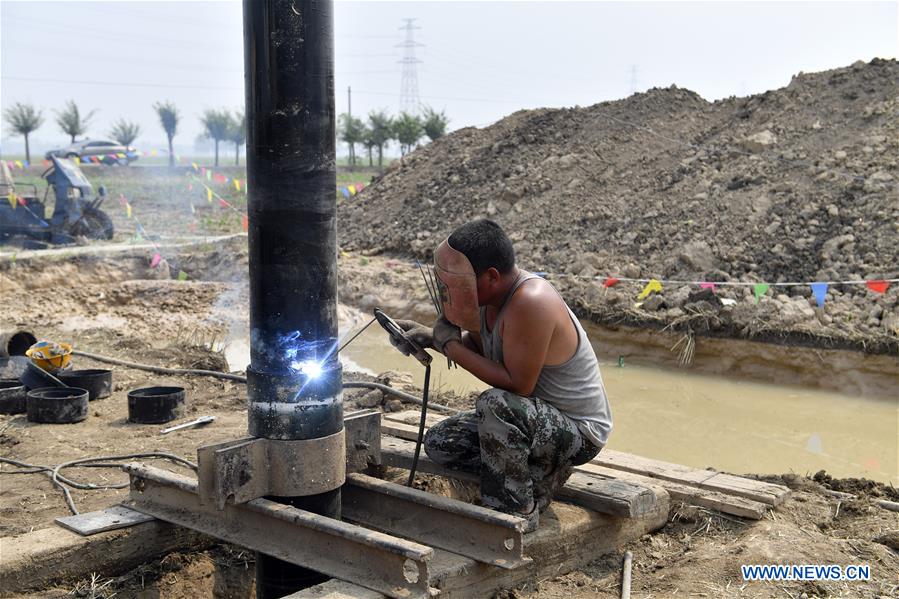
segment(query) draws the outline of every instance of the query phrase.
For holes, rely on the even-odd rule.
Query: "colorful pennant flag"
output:
[[[716,284],[712,282],[703,282],[701,283],[700,284],[700,288],[703,289],[710,289],[714,292],[716,292]]]
[[[162,259],[161,253],[157,252],[153,255],[153,256],[150,264],[151,268],[156,268],[160,263]]]
[[[8,195],[8,200],[11,206],[11,209],[15,210],[15,209],[17,205],[16,196],[14,192],[10,191]]]
[[[651,279],[640,293],[637,298],[640,300],[645,299],[649,295],[654,292],[661,293],[662,289],[662,284],[656,279]]]
[[[880,294],[885,293],[888,288],[890,283],[884,280],[872,280],[866,282],[866,287],[871,290],[875,292]]]
[[[350,194],[354,196],[357,193],[354,185],[349,185],[347,188]]]
[[[197,163],[196,162],[192,162],[191,165],[193,167],[194,171],[198,171],[199,169],[199,167]]]
[[[753,286],[753,291],[755,298],[757,304],[760,300],[760,297],[766,293],[770,286],[766,283],[758,283]]]
[[[240,182],[236,177],[233,181],[235,189],[239,192],[240,190]]]
[[[206,188],[207,196],[207,200],[210,204],[212,202],[213,194],[211,188],[204,186]]]
[[[608,288],[612,287],[619,283],[619,279],[612,277],[607,277],[603,283],[603,287]]]
[[[242,228],[244,232],[248,232],[249,226],[248,216],[245,214],[243,215],[242,216]]]
[[[19,169],[23,169],[24,167],[22,161],[16,159],[15,164]]]
[[[126,206],[125,204],[127,218],[131,219],[132,217],[132,209],[131,204],[126,202]]]
[[[219,198],[219,205],[223,208],[229,208],[231,207],[229,203],[225,200],[223,198]]]
[[[188,279],[188,275],[185,271],[181,270],[178,274],[177,279],[179,281],[185,281]]]
[[[823,282],[816,282],[811,284],[811,288],[819,308],[823,307],[828,287],[828,284]]]

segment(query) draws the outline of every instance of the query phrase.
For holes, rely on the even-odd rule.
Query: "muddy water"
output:
[[[864,397],[779,384],[766,384],[641,365],[626,360],[622,368],[616,361],[601,361],[601,369],[613,409],[615,427],[608,448],[702,468],[709,467],[735,473],[813,473],[823,468],[836,477],[865,477],[899,485],[897,458],[899,451],[899,401],[888,397]],[[347,367],[360,366],[375,373],[397,369],[411,373],[421,385],[424,371],[412,358],[404,357],[390,346],[384,333],[374,324],[346,349],[343,358]],[[437,358],[432,366],[432,386],[463,392],[483,390],[487,386],[462,369],[447,370],[445,360]],[[592,340],[599,334],[595,327],[587,327]]]

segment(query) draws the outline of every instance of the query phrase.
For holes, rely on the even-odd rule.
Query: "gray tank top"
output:
[[[575,421],[584,437],[600,448],[604,446],[612,429],[611,411],[595,354],[584,329],[566,303],[566,308],[578,334],[578,344],[574,355],[562,364],[543,367],[533,392],[533,396],[547,402]],[[537,275],[522,271],[518,278],[510,289],[497,315],[491,332],[487,329],[486,308],[480,308],[480,331],[485,357],[497,363],[503,364],[502,338],[500,334],[502,317],[509,300],[519,287],[528,280],[542,278]]]

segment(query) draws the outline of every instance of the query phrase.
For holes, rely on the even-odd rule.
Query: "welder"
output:
[[[478,396],[475,410],[455,415],[430,428],[424,440],[425,451],[432,460],[446,466],[478,473],[483,505],[528,519],[528,531],[537,528],[540,515],[577,466],[593,459],[605,445],[612,428],[611,412],[595,354],[582,326],[556,289],[544,278],[517,268],[512,243],[498,224],[482,218],[460,226],[435,249],[434,266],[443,313],[432,328],[407,320],[397,321],[418,344],[439,351],[491,387]]]

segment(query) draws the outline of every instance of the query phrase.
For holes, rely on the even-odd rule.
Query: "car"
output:
[[[78,158],[83,162],[101,163],[110,165],[127,164],[138,159],[139,155],[136,149],[130,146],[125,146],[113,140],[93,139],[86,139],[75,142],[67,147],[48,151],[45,157],[49,160],[51,156],[67,158]]]

